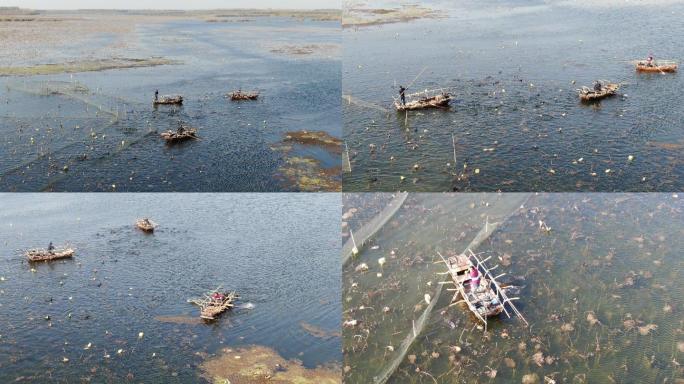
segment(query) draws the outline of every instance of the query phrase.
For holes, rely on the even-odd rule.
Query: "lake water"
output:
[[[343,114],[344,136],[349,148],[353,172],[344,176],[344,191],[679,191],[684,184],[684,170],[682,166],[684,109],[680,90],[684,84],[681,74],[636,74],[633,61],[653,53],[656,58],[682,61],[684,50],[678,40],[683,33],[683,3],[641,6],[634,1],[625,6],[581,5],[560,1],[456,2],[421,2],[438,10],[442,18],[343,30]],[[448,109],[397,113],[392,106],[392,96],[398,96],[398,85],[409,86],[408,93],[443,87],[454,93],[456,99]],[[619,95],[589,106],[579,102],[576,90],[583,85],[591,86],[597,78],[622,84]]]
[[[291,55],[271,52],[284,46],[340,46],[339,23],[273,17],[256,19],[246,22],[212,23],[201,21],[177,21],[137,26],[131,47],[122,51],[126,57],[143,58],[158,56],[180,61],[179,65],[58,75],[1,78],[0,86],[0,191],[201,191],[208,192],[297,190],[296,186],[286,185],[277,177],[284,162],[281,153],[271,149],[288,131],[311,130],[322,131],[341,137],[340,84],[340,58],[334,49],[307,55]],[[201,139],[172,146],[165,145],[157,133],[178,127],[179,120],[198,128]],[[161,106],[153,109],[152,100],[156,88],[163,94],[183,94],[185,101],[182,107]],[[260,90],[261,96],[257,102],[231,102],[224,95],[240,88],[244,90]],[[303,149],[310,157],[319,158],[324,167],[340,166],[341,160]],[[73,49],[75,53],[101,46],[101,39],[95,38]],[[62,93],[46,95],[46,88]],[[65,58],[55,57],[55,62],[64,62]]]
[[[344,321],[355,319],[361,323],[343,331],[344,365],[355,368],[344,375],[347,383],[369,383],[387,373],[388,383],[474,383],[478,382],[521,383],[525,375],[535,375],[539,384],[545,376],[559,383],[653,383],[680,382],[684,377],[680,364],[684,353],[682,282],[684,264],[681,255],[684,205],[680,197],[669,194],[458,194],[454,195],[410,194],[402,208],[363,250],[343,268]],[[529,324],[501,315],[488,321],[488,333],[478,328],[478,321],[460,306],[449,306],[453,293],[438,287],[445,269],[437,254],[462,253],[486,224],[501,223],[473,250],[491,258],[488,266],[499,265],[495,274],[506,273],[500,281],[519,287],[517,306]],[[415,334],[415,338],[403,355],[400,347]],[[425,293],[437,302],[431,309],[425,303]],[[370,266],[368,273],[355,270],[362,262]],[[548,232],[539,229],[539,219],[552,229]],[[382,256],[386,261],[383,266],[377,262]]]
[[[2,194],[0,204],[0,382],[12,382],[21,376],[30,382],[43,382],[51,378],[66,381],[121,382],[132,372],[136,382],[201,382],[198,365],[221,349],[246,345],[260,345],[272,348],[286,359],[299,359],[309,368],[341,361],[339,332],[341,315],[339,265],[339,194],[50,194]],[[223,314],[217,321],[207,324],[199,321],[199,308],[186,302],[220,285],[241,295],[237,309]],[[46,247],[50,240],[57,245],[68,243],[77,249],[74,259],[29,265],[22,254],[27,248]],[[160,225],[151,236],[134,228],[135,219],[147,215]],[[328,338],[308,332],[311,327],[328,333]]]

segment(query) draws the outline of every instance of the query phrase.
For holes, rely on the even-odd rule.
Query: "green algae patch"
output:
[[[312,145],[324,147],[334,153],[341,153],[342,140],[332,136],[326,132],[320,131],[314,131],[310,132],[305,130],[292,132],[287,133],[284,139],[285,142],[294,142],[305,145]]]
[[[51,64],[43,64],[28,66],[6,67],[0,67],[0,76],[22,76],[45,75],[68,73],[88,72],[109,70],[114,69],[120,69],[150,67],[165,65],[179,64],[179,61],[156,57],[144,59],[120,58],[89,60],[83,60]]]
[[[341,191],[341,180],[338,178],[341,173],[341,167],[329,168],[322,168],[319,161],[309,157],[303,157],[293,156],[285,159],[285,164],[279,170],[281,175],[287,182],[291,186],[295,187],[297,190],[309,192],[324,191]]]
[[[213,383],[220,384],[226,383],[257,384],[337,384],[341,382],[341,369],[330,367],[319,367],[312,369],[305,368],[299,360],[287,360],[270,348],[262,346],[249,346],[235,349],[229,348],[223,349],[220,355],[209,359],[200,365],[204,377]]]

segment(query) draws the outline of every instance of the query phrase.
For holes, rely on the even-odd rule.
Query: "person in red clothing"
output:
[[[470,279],[470,285],[471,291],[476,291],[479,287],[481,275],[479,271],[475,266],[471,266],[470,273],[469,271]]]

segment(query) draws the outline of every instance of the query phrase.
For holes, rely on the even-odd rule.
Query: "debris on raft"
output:
[[[161,96],[153,101],[153,105],[179,105],[183,103],[183,97],[180,95],[163,95],[165,96]]]
[[[251,92],[244,92],[240,90],[236,90],[229,94],[229,96],[232,101],[236,101],[255,100],[259,97],[259,93],[255,91]]]
[[[150,233],[154,231],[157,224],[152,221],[148,218],[141,218],[143,219],[138,219],[136,222],[136,227],[141,230],[145,232]]]
[[[73,256],[75,252],[74,248],[69,248],[65,247],[51,250],[43,249],[36,249],[28,250],[25,254],[30,262],[48,261],[65,258],[69,258]]]
[[[196,135],[197,129],[185,125],[181,125],[176,131],[169,130],[161,133],[160,136],[168,142],[171,143],[193,139],[199,139]]]
[[[607,97],[615,95],[619,88],[619,84],[612,83],[600,82],[601,86],[601,90],[594,90],[587,87],[582,87],[578,92],[581,101],[588,102],[599,100]]]
[[[440,89],[434,89],[405,95],[407,100],[405,104],[395,98],[394,101],[394,105],[397,111],[415,110],[433,108],[444,108],[448,107],[449,103],[452,99],[453,95]]]
[[[221,292],[221,287],[219,287],[207,293],[201,298],[188,300],[189,302],[199,306],[200,308],[200,318],[207,320],[214,320],[220,314],[234,307],[234,303],[239,297],[235,291],[227,292]]]

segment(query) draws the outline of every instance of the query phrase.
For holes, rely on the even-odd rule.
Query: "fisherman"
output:
[[[601,82],[597,80],[596,82],[595,80],[594,86],[593,88],[595,92],[600,92],[602,90],[602,86]]]
[[[154,99],[156,101],[158,101],[159,97],[159,91],[157,90],[155,90],[155,94]]]
[[[52,242],[50,242],[47,248],[47,250],[49,253],[53,253],[53,252],[55,248]]]
[[[407,104],[406,103],[405,98],[405,92],[406,88],[405,88],[401,85],[400,84],[399,90],[400,98],[403,105]]]
[[[654,58],[652,54],[650,54],[647,59],[646,64],[646,66],[651,67],[655,66],[654,65]]]
[[[479,287],[480,283],[480,278],[481,276],[479,271],[475,266],[471,266],[470,273],[469,272],[470,278],[470,287],[472,292],[476,292]]]
[[[217,302],[221,302],[223,300],[224,296],[223,294],[219,292],[216,292],[212,295],[212,299]]]

